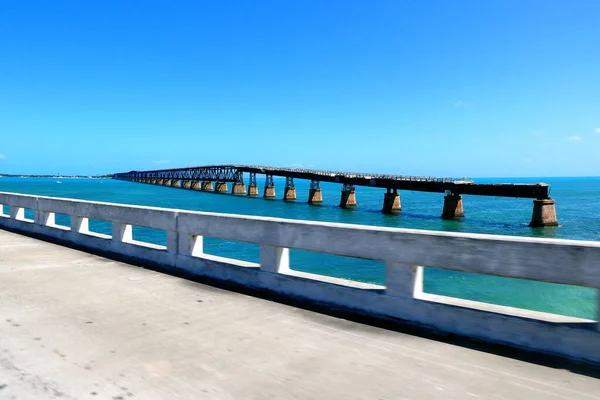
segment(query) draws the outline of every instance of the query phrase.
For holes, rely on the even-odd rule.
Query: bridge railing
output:
[[[0,192],[0,203],[9,206],[10,212],[0,214],[0,227],[39,235],[97,251],[117,254],[141,261],[184,270],[199,275],[321,303],[394,319],[436,330],[572,358],[600,362],[600,332],[595,321],[423,293],[423,266],[435,268],[596,288],[600,288],[600,242],[591,242],[413,230],[199,212],[15,194]],[[385,285],[369,284],[291,270],[289,249],[293,249],[382,261],[385,265]],[[261,262],[255,263],[206,254],[202,245],[205,237],[259,244]],[[133,240],[132,225],[166,231],[166,247]],[[112,235],[90,232],[88,219],[106,221],[112,224]],[[70,227],[56,225],[56,213],[70,215]],[[34,219],[27,219],[25,209],[33,210]]]

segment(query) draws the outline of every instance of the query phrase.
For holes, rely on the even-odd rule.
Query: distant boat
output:
[[[61,184],[62,182],[58,180],[56,182],[57,184]]]

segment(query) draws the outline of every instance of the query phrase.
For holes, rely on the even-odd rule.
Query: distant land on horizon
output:
[[[4,177],[13,178],[71,178],[75,178],[98,179],[112,179],[112,174],[100,175],[68,175],[54,174],[50,175],[38,174],[0,174],[0,178]]]

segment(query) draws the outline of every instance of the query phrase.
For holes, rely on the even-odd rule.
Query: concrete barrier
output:
[[[10,213],[0,215],[0,227],[43,236],[93,250],[114,253],[200,275],[338,307],[350,308],[359,313],[400,319],[408,323],[436,330],[559,356],[600,363],[600,332],[596,321],[423,293],[423,267],[443,269],[589,287],[600,289],[600,243],[594,242],[413,230],[199,212],[24,195],[0,192],[0,203],[10,206]],[[369,284],[290,270],[289,248],[309,251],[383,261],[385,265],[385,285]],[[260,244],[260,263],[254,263],[206,254],[203,250],[203,236]],[[132,225],[167,231],[167,246],[161,246],[133,240]],[[91,232],[88,228],[89,218],[112,222],[112,236]],[[70,227],[55,225],[54,213],[71,215]],[[24,209],[34,210],[35,219],[26,219]]]

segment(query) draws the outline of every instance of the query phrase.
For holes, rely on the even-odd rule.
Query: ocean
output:
[[[500,198],[479,196],[462,196],[466,217],[457,221],[445,221],[440,218],[443,202],[443,194],[401,191],[402,213],[396,216],[381,214],[384,189],[356,187],[357,207],[354,211],[338,208],[341,184],[321,183],[324,201],[320,207],[306,204],[310,181],[295,180],[298,199],[294,204],[282,201],[284,179],[275,178],[278,200],[271,200],[202,192],[114,180],[80,179],[48,179],[26,178],[0,178],[0,191],[130,204],[193,210],[379,226],[444,231],[481,233],[520,236],[600,241],[600,177],[581,177],[577,178],[526,178],[474,179],[478,183],[529,183],[544,182],[551,185],[551,197],[555,199],[559,226],[554,228],[528,228],[533,205],[531,199]],[[491,303],[585,318],[595,319],[596,293],[594,289],[432,269],[425,269],[424,288],[426,292]],[[291,250],[291,269],[367,282],[383,284],[384,267],[382,262]],[[207,238],[204,243],[206,253],[257,262],[259,258],[259,245]],[[166,236],[164,232],[134,226],[134,238],[158,244],[166,244]],[[110,224],[102,221],[90,221],[90,229],[110,235]],[[68,217],[58,215],[57,222],[68,225]],[[260,194],[265,183],[259,178]]]

